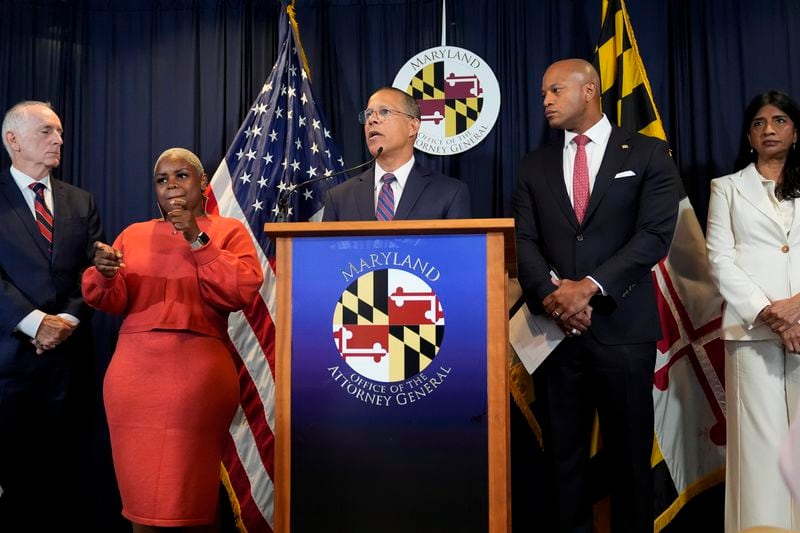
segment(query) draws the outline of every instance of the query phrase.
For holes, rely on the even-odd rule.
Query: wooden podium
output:
[[[456,220],[266,224],[265,230],[276,244],[277,316],[275,491],[275,531],[280,533],[314,531],[373,532],[441,531],[510,532],[509,410],[507,285],[509,273],[515,273],[513,218]]]

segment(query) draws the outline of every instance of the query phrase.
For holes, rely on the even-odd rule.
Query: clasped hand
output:
[[[791,352],[796,353],[800,353],[800,324],[795,324],[795,325],[780,333],[781,340],[787,349]]]
[[[77,325],[59,316],[47,314],[43,319],[38,329],[35,337],[30,341],[36,348],[36,353],[40,355],[47,350],[53,349],[69,337],[76,328]]]
[[[568,336],[576,336],[586,332],[591,323],[592,308],[589,304],[590,299],[598,290],[597,286],[589,279],[585,278],[579,281],[575,281],[567,279],[562,280],[552,279],[552,283],[558,288],[543,300],[544,311],[555,320],[560,329]]]
[[[800,302],[798,302],[799,295],[790,298],[777,300],[770,305],[764,308],[759,315],[759,319],[770,327],[774,332],[780,336],[783,343],[791,352],[800,353],[800,315]]]
[[[759,315],[759,318],[775,332],[779,334],[796,325],[800,319],[800,302],[796,301],[797,296],[789,298],[777,300],[770,305],[764,308]]]

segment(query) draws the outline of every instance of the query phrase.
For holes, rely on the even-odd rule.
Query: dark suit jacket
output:
[[[59,358],[30,356],[35,352],[27,336],[14,330],[19,321],[36,308],[48,314],[68,313],[80,319],[81,325],[73,336],[88,326],[91,320],[91,309],[84,303],[81,293],[80,279],[82,271],[90,264],[93,256],[93,244],[95,240],[103,240],[102,229],[94,201],[90,193],[51,177],[54,212],[54,233],[52,261],[47,252],[46,247],[30,210],[7,168],[0,173],[0,287],[0,376],[23,372],[31,365],[39,365]],[[55,349],[60,351],[70,349],[71,338]]]
[[[427,170],[416,161],[409,175],[396,210],[394,218],[398,220],[410,219],[417,220],[470,218],[471,209],[468,188],[465,184],[453,178]],[[375,220],[374,167],[367,171],[330,189],[326,195],[324,206],[323,221],[364,221]]]
[[[517,188],[513,197],[519,277],[528,305],[532,312],[542,312],[542,299],[555,290],[549,273],[552,268],[561,278],[577,280],[590,275],[601,284],[609,296],[594,297],[591,332],[599,342],[606,344],[638,343],[659,340],[661,332],[650,268],[666,255],[673,235],[679,198],[677,169],[669,156],[666,144],[659,140],[614,127],[593,188],[582,225],[578,223],[565,186],[562,161],[563,140],[526,155],[520,164]],[[633,175],[618,176],[625,171],[631,171]]]
[[[80,276],[93,255],[92,245],[95,240],[103,240],[100,221],[90,193],[51,178],[54,213],[53,254],[51,258],[24,197],[7,169],[0,173],[0,399],[0,483],[7,492],[0,500],[0,530],[57,530],[61,522],[79,520],[80,494],[87,494],[83,475],[89,467],[88,449],[97,450],[89,444],[89,427],[93,396],[93,355],[91,349],[91,313],[81,297]],[[49,314],[68,313],[82,320],[80,325],[63,343],[41,355],[36,354],[28,336],[15,330],[16,324],[35,308]],[[40,497],[54,503],[51,512],[38,515],[34,503]]]

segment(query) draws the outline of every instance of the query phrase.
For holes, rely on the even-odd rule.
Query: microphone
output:
[[[340,175],[368,166],[374,163],[384,150],[382,146],[377,149],[374,156],[370,160],[346,169],[335,172],[327,176],[321,176],[295,184],[290,185],[279,195],[278,202],[278,211],[275,222],[286,222],[288,215],[288,205],[290,196],[299,189],[318,182],[328,180]]]

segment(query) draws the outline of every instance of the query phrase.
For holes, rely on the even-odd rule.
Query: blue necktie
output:
[[[376,209],[376,219],[382,221],[389,221],[394,219],[394,194],[391,186],[392,182],[396,180],[396,177],[390,173],[385,173],[381,179],[382,183],[378,198]]]

